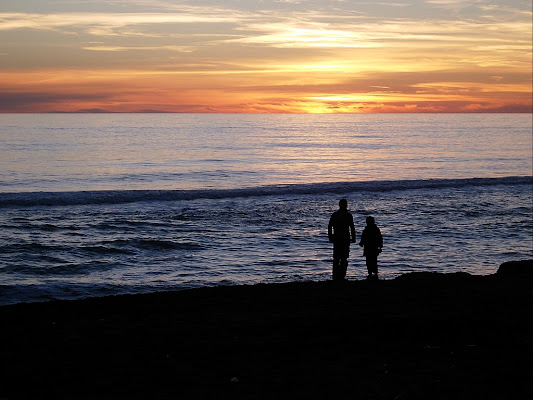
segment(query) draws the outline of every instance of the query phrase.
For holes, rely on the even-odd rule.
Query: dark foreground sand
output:
[[[0,398],[128,398],[231,398],[244,399],[267,398],[436,399],[533,399],[532,341],[533,261],[503,264],[497,274],[486,276],[458,274],[413,273],[388,281],[316,282],[209,288],[175,292],[0,307],[1,345]]]

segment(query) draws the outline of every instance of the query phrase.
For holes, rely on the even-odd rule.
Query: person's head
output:
[[[339,208],[345,210],[347,210],[348,205],[347,200],[343,198],[339,202]]]
[[[370,216],[367,216],[366,220],[366,224],[369,225],[373,225],[375,224],[375,220],[374,217]]]

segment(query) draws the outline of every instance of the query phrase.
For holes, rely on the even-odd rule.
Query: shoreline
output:
[[[8,305],[0,306],[2,356],[0,398],[238,398],[329,398],[402,399],[532,398],[533,314],[533,260],[504,263],[495,275],[477,275],[458,273],[414,272],[384,281],[302,282],[210,287],[178,291]]]

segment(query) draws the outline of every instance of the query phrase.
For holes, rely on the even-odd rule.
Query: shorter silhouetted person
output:
[[[366,217],[366,226],[363,231],[359,245],[364,247],[364,255],[366,258],[366,264],[368,272],[368,277],[370,278],[374,275],[377,279],[378,273],[378,264],[377,259],[382,250],[383,244],[383,239],[380,230],[375,223],[375,219],[371,216]]]
[[[347,210],[348,205],[347,200],[341,199],[339,202],[339,209],[332,214],[328,226],[328,233],[329,241],[333,243],[333,280],[342,280],[345,278],[346,274],[350,249],[350,243],[356,243],[356,234],[352,214]]]

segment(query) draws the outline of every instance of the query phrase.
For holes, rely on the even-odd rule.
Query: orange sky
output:
[[[532,17],[530,1],[443,0],[369,1],[313,0],[225,1],[223,5],[214,1],[119,0],[82,2],[13,0],[3,2],[0,22],[0,112],[297,112],[301,113],[358,112],[532,112]]]

